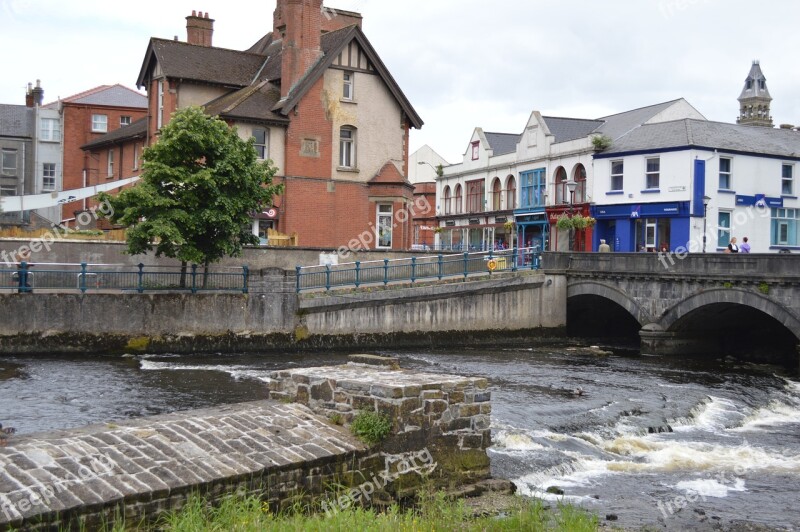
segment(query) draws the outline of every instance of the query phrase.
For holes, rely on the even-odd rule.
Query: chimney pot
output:
[[[186,17],[187,23],[187,41],[189,44],[212,47],[213,27],[214,20],[210,18],[207,12],[192,10],[192,16]]]
[[[194,16],[192,17],[196,16],[196,10],[192,10],[192,12],[191,16]]]

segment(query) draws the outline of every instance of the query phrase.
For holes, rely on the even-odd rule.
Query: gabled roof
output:
[[[289,119],[271,110],[280,99],[280,88],[267,81],[263,81],[223,96],[205,105],[205,112],[210,115],[237,120],[257,121],[269,123],[288,124]]]
[[[263,55],[220,48],[195,45],[173,40],[151,38],[137,81],[137,86],[145,86],[148,72],[155,62],[159,64],[163,73],[170,78],[183,79],[232,87],[245,87],[256,81],[257,74],[261,71],[266,59]]]
[[[664,111],[682,99],[677,99],[671,101],[631,110],[597,119],[605,123],[597,129],[597,132],[607,135],[613,140],[617,139],[626,134],[635,128],[644,124],[660,113]]]
[[[605,123],[600,120],[581,119],[557,117],[548,117],[544,116],[542,117],[551,133],[555,138],[555,143],[559,143],[588,137],[593,132]]]
[[[22,105],[0,104],[0,137],[34,138],[35,134],[35,116],[33,108]]]
[[[106,106],[136,108],[147,109],[147,97],[144,95],[132,89],[119,84],[113,85],[102,85],[65,98],[60,99],[60,102],[68,104]],[[56,106],[59,102],[51,102],[43,107],[52,108]]]
[[[145,138],[147,133],[148,117],[143,117],[126,126],[121,127],[99,137],[81,147],[82,150],[96,150],[112,144],[117,144],[131,140]]]
[[[615,154],[651,150],[688,147],[707,148],[766,155],[800,158],[800,132],[790,130],[754,127],[740,125],[691,119],[643,125],[614,142],[613,146],[601,155],[604,157]]]
[[[484,134],[489,145],[493,152],[493,156],[505,155],[516,151],[516,148],[521,136],[520,134],[497,133],[485,132]]]
[[[410,185],[409,181],[402,174],[398,169],[395,164],[390,161],[388,161],[374,177],[368,181],[371,184],[399,184]]]
[[[296,106],[307,92],[333,63],[347,44],[355,40],[365,53],[369,61],[381,77],[407,116],[413,127],[420,129],[424,123],[416,112],[363,32],[356,24],[322,35],[321,46],[324,55],[297,83],[292,89],[285,101],[273,110],[280,110],[285,116]]]

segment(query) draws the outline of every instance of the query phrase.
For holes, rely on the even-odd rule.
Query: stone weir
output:
[[[184,412],[62,431],[10,437],[0,449],[0,530],[96,529],[124,518],[127,524],[155,520],[166,511],[180,508],[192,493],[214,502],[230,494],[261,497],[274,508],[314,500],[327,512],[355,504],[382,504],[413,495],[422,482],[471,494],[498,486],[489,480],[489,460],[485,450],[490,445],[489,414],[491,410],[486,379],[417,373],[351,362],[348,366],[274,372],[268,389],[271,400]],[[383,442],[369,447],[353,436],[347,425],[364,410],[380,411],[392,421],[392,431]],[[375,357],[364,357],[360,362],[375,362]]]

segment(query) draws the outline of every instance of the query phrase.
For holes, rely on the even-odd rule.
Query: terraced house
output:
[[[412,242],[411,208],[414,190],[408,179],[408,140],[410,128],[420,128],[424,124],[364,34],[361,14],[322,7],[322,0],[279,0],[274,14],[273,31],[260,38],[248,50],[238,51],[212,46],[214,22],[207,13],[193,12],[187,19],[187,42],[151,38],[136,84],[148,92],[148,116],[126,130],[132,135],[100,138],[83,147],[88,151],[99,153],[120,149],[142,135],[147,145],[157,142],[159,131],[175,110],[192,105],[202,105],[208,114],[222,118],[235,127],[243,138],[254,138],[260,158],[271,159],[278,168],[277,181],[285,184],[285,193],[253,218],[253,231],[266,239],[270,229],[297,235],[301,245],[332,248],[346,245],[367,232],[373,237],[359,240],[373,249],[408,249]]]

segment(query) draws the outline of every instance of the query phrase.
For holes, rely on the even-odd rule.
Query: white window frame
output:
[[[717,216],[717,248],[724,248],[728,246],[732,237],[733,227],[732,228],[734,216],[732,211],[726,210],[719,210]],[[728,219],[728,227],[724,226],[720,223],[720,219],[722,215],[727,215]],[[720,238],[722,233],[727,233],[728,237],[727,238],[728,243],[723,243],[723,239]]]
[[[157,128],[160,129],[164,126],[164,80],[158,80],[157,85]]]
[[[260,160],[265,160],[269,159],[269,141],[270,133],[268,128],[254,128],[252,132],[255,140],[254,145],[257,155]],[[258,132],[263,132],[263,143],[259,143],[259,139],[256,134]]]
[[[132,122],[132,117],[130,116],[121,116],[120,119],[120,127],[124,127],[130,125]]]
[[[17,185],[0,185],[0,196],[4,197],[9,196],[17,196]]]
[[[135,142],[134,141],[133,148],[133,170],[138,170],[139,164],[139,144]]]
[[[393,204],[376,204],[376,249],[391,249],[393,242]],[[388,245],[384,238],[386,235],[388,231]]]
[[[645,159],[645,190],[656,190],[660,188],[660,157],[651,157]],[[654,162],[656,166],[656,170],[651,170],[650,167],[651,162]]]
[[[785,196],[789,196],[793,195],[795,190],[794,183],[794,164],[790,163],[783,163],[781,173],[781,195]],[[788,177],[785,176],[785,171],[788,167],[790,176]]]
[[[16,177],[18,168],[18,157],[17,150],[3,149],[0,153],[0,175]],[[13,166],[7,166],[6,164],[7,158],[13,161]]]
[[[93,114],[92,117],[91,131],[93,132],[104,133],[108,132],[108,116],[103,114]]]
[[[42,192],[51,192],[56,190],[56,163],[42,163]]]
[[[339,165],[340,168],[349,169],[356,169],[356,141],[357,133],[354,127],[345,126],[340,129],[340,142]]]
[[[40,136],[38,140],[50,142],[61,142],[61,135],[60,120],[51,118],[41,118],[40,125]]]
[[[480,157],[480,141],[476,141],[471,143],[471,156],[472,160],[478,160]]]
[[[343,74],[343,100],[350,101],[354,101],[354,84],[355,74],[350,71],[345,71]]]
[[[719,174],[719,180],[718,185],[720,190],[733,190],[732,175],[733,159],[728,157],[720,157]],[[728,161],[728,166],[727,171],[723,171],[722,161]],[[727,181],[727,186],[723,186],[723,176]]]
[[[610,161],[610,191],[624,191],[624,160],[619,159]],[[620,173],[614,173],[615,169],[615,165],[620,164]],[[619,187],[615,187],[615,178],[619,178]]]
[[[114,149],[109,149],[107,157],[107,178],[110,179],[114,177]]]

